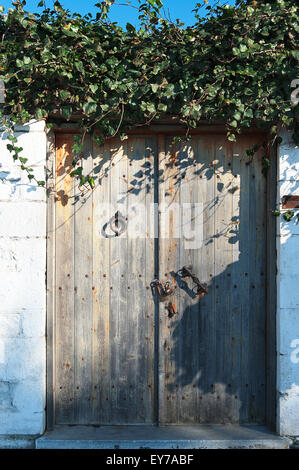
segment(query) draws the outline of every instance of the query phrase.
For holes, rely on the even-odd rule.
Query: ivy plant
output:
[[[79,163],[85,134],[91,133],[99,145],[107,138],[118,135],[124,139],[128,130],[167,116],[176,117],[186,130],[186,135],[203,120],[210,122],[220,120],[226,125],[228,140],[233,142],[245,127],[258,126],[268,130],[272,143],[279,142],[278,134],[282,125],[293,130],[294,141],[299,142],[297,114],[298,106],[291,98],[293,82],[298,74],[298,8],[292,0],[238,1],[235,6],[223,5],[210,6],[207,0],[202,4],[194,3],[194,25],[186,27],[180,20],[174,22],[164,17],[162,0],[138,0],[140,27],[128,23],[124,29],[109,19],[109,11],[115,0],[106,0],[96,4],[98,10],[97,15],[70,13],[57,0],[52,8],[45,7],[43,2],[39,3],[40,13],[26,12],[26,1],[17,0],[7,12],[0,8],[0,78],[5,82],[6,96],[1,111],[0,124],[9,134],[8,148],[27,174],[30,181],[34,179],[29,156],[22,155],[22,148],[18,147],[14,132],[16,124],[28,122],[32,118],[45,120],[50,127],[54,122],[69,121],[75,113],[79,118],[80,135],[75,138],[73,147],[74,155],[72,175],[94,188],[95,183],[92,176],[85,176]],[[269,142],[264,144],[264,172],[266,176],[269,164]],[[249,158],[253,158],[258,148],[247,150]],[[200,10],[205,5],[206,16],[200,17]],[[44,185],[44,181],[37,181],[37,185]]]

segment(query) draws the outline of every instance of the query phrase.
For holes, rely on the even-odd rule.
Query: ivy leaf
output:
[[[41,119],[47,116],[47,111],[43,109],[39,108],[37,108],[35,112],[35,115],[37,119]]]
[[[127,23],[126,26],[127,31],[130,32],[135,33],[136,31],[135,27],[130,23]]]
[[[91,188],[94,189],[95,185],[95,182],[93,177],[88,177],[88,182]]]
[[[247,51],[247,46],[243,44],[240,44],[239,49],[241,50],[239,51],[243,53]]]
[[[83,174],[80,178],[80,182],[79,186],[81,186],[85,184],[86,182],[86,178]]]
[[[69,97],[69,93],[66,91],[60,90],[59,93],[60,98],[63,100],[67,99]]]
[[[96,102],[90,98],[83,106],[83,111],[88,115],[89,115],[96,112],[97,108],[97,102]]]
[[[294,216],[294,211],[289,210],[287,211],[283,214],[283,217],[286,222],[290,222]]]
[[[71,176],[79,176],[81,177],[83,171],[83,167],[81,166],[71,172],[70,175]]]
[[[162,103],[159,103],[158,106],[158,110],[164,112],[168,111],[167,110],[167,105]]]
[[[89,87],[92,93],[96,93],[96,92],[98,89],[98,85],[96,84],[91,84],[90,87]]]
[[[159,87],[159,85],[157,84],[151,84],[152,91],[155,93],[158,91]]]
[[[62,114],[67,120],[71,117],[72,111],[72,110],[71,106],[62,106]]]

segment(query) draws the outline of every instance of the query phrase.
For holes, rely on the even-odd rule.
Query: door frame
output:
[[[277,251],[276,247],[277,219],[272,215],[272,210],[276,208],[277,200],[277,178],[278,158],[277,145],[272,145],[270,152],[270,157],[272,164],[268,170],[267,185],[267,208],[266,229],[267,251],[267,280],[266,284],[267,294],[266,316],[267,320],[266,331],[266,427],[276,432],[277,400],[276,382],[277,378],[277,354],[276,350],[277,338]],[[47,205],[47,237],[46,298],[47,311],[46,316],[46,430],[52,430],[55,424],[54,407],[54,391],[55,339],[55,244],[55,195],[51,190],[55,184],[56,166],[55,143],[55,134],[60,133],[70,133],[77,134],[79,131],[76,123],[64,123],[59,126],[55,125],[52,129],[47,131],[47,161],[46,165]],[[182,126],[174,124],[170,121],[166,121],[144,128],[139,128],[128,133],[134,135],[156,134],[157,136],[174,135],[183,135],[185,132]],[[209,125],[205,123],[196,129],[191,130],[190,135],[222,135],[226,133],[225,126],[221,124]],[[255,128],[244,130],[244,135],[263,135],[267,137],[265,132]],[[161,151],[159,145],[164,139],[158,139],[158,146],[157,153]]]

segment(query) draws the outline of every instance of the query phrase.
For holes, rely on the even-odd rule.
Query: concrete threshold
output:
[[[128,426],[70,426],[57,426],[52,430],[47,432],[41,437],[36,440],[36,449],[233,449],[288,449],[291,443],[289,439],[280,437],[269,431],[266,427],[260,426],[244,425],[240,426],[234,425],[187,425],[157,427],[144,425]]]

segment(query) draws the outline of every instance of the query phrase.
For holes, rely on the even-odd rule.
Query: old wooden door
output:
[[[53,395],[55,424],[155,424],[265,422],[266,346],[266,232],[265,227],[266,205],[266,184],[261,172],[261,158],[256,158],[250,164],[245,150],[260,142],[261,137],[240,137],[238,143],[226,143],[224,135],[194,135],[188,145],[172,144],[173,136],[164,134],[132,135],[124,142],[114,139],[100,148],[88,137],[85,142],[83,165],[85,173],[93,174],[96,180],[96,189],[88,191],[66,173],[71,168],[73,135],[69,133],[56,133],[55,225],[52,230],[55,235],[55,301],[53,351]],[[208,293],[199,299],[193,280],[182,276],[182,267],[189,266],[193,274],[208,285]],[[169,279],[173,294],[160,299],[153,281],[157,279],[163,283]],[[123,232],[118,233],[110,222],[117,210],[121,219]]]

